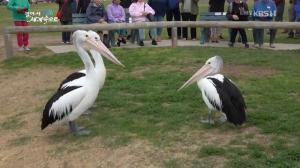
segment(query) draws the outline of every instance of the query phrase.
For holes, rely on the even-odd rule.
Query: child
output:
[[[25,13],[29,11],[30,7],[28,0],[9,0],[9,3],[7,4],[7,8],[12,11],[13,18],[15,26],[28,26],[28,22],[27,22]],[[18,50],[18,51],[22,51],[27,50],[25,51],[30,51],[30,48],[28,47],[29,43],[29,34],[27,33],[20,32],[18,33],[17,34]]]
[[[226,15],[229,20],[236,21],[248,21],[249,12],[248,7],[246,3],[239,0],[234,0],[234,2],[230,3],[229,7],[228,8],[227,15]],[[228,45],[231,47],[233,47],[235,42],[235,38],[236,38],[238,32],[241,34],[242,42],[245,46],[245,48],[249,48],[249,45],[247,40],[247,36],[244,28],[232,28],[230,32],[230,41]]]

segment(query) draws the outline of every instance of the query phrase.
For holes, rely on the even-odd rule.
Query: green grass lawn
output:
[[[52,141],[59,141],[66,139],[80,143],[92,137],[102,137],[108,147],[118,148],[131,142],[135,139],[144,139],[163,150],[179,146],[187,147],[185,152],[190,159],[176,159],[168,160],[162,157],[159,162],[164,162],[164,167],[198,167],[204,163],[204,167],[212,167],[216,166],[213,158],[218,157],[225,158],[225,167],[234,167],[238,168],[249,167],[300,167],[300,71],[299,50],[293,51],[279,51],[243,49],[237,48],[210,48],[192,47],[182,48],[161,48],[152,50],[148,48],[128,49],[113,49],[113,53],[119,58],[126,67],[122,68],[107,62],[108,73],[105,85],[98,98],[97,107],[92,109],[91,117],[80,117],[79,122],[89,128],[93,132],[89,137],[75,138],[66,134],[54,136]],[[230,124],[210,126],[200,123],[200,119],[208,114],[207,108],[203,102],[198,88],[194,85],[180,92],[176,91],[197,69],[201,67],[208,58],[215,55],[219,55],[223,57],[225,65],[230,65],[229,72],[236,67],[248,67],[246,71],[225,74],[237,84],[245,98],[248,108],[246,124],[241,127],[236,127]],[[57,55],[47,56],[38,58],[18,57],[0,63],[0,69],[15,72],[21,71],[25,68],[33,68],[41,65],[45,68],[51,65],[66,66],[76,69],[82,68],[82,63],[75,53],[68,53]],[[221,144],[202,144],[201,134],[205,134],[213,131],[212,138],[218,134],[231,135],[230,143]],[[270,137],[269,142],[260,142],[256,133],[245,134],[243,130],[252,127],[260,128],[262,136]],[[264,75],[265,72],[253,73],[260,69],[273,72]],[[50,97],[56,87],[45,93]],[[193,134],[200,134],[196,139]],[[41,105],[38,114],[43,110]],[[194,150],[189,150],[192,145]]]

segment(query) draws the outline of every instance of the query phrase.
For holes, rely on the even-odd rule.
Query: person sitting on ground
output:
[[[112,0],[112,3],[108,5],[107,9],[108,21],[110,23],[120,23],[125,22],[125,12],[123,8],[120,4],[120,0]],[[121,42],[125,44],[126,44],[126,40],[125,38],[126,34],[126,30],[124,29],[120,29],[116,30],[112,33],[117,32],[118,34],[118,40],[117,45],[120,46]]]
[[[249,12],[247,4],[239,0],[234,0],[234,2],[233,2],[229,5],[228,10],[226,15],[229,20],[236,21],[248,21]],[[230,41],[228,45],[233,48],[235,41],[238,31],[241,34],[242,42],[245,46],[245,48],[249,48],[249,46],[245,29],[241,28],[232,28],[230,34]]]
[[[94,0],[93,2],[92,0],[88,7],[86,11],[87,23],[90,24],[107,24],[107,15],[106,11],[102,2],[102,0]],[[103,42],[109,49],[110,47],[108,36],[108,31],[102,31],[103,37]]]
[[[275,3],[271,0],[257,0],[254,4],[252,12],[252,16],[254,21],[272,21],[274,16],[276,15],[276,7]],[[264,29],[253,29],[253,33],[254,45],[255,49],[257,47],[261,48],[263,44],[264,38]],[[272,40],[270,35],[270,47],[272,47]]]
[[[146,3],[145,4],[144,0],[133,0],[133,2],[130,6],[129,8],[129,12],[132,18],[132,21],[135,22],[143,22],[147,21],[147,20],[146,16],[150,14],[153,15],[155,15],[155,11]],[[143,46],[144,46],[144,42],[145,36],[144,29],[138,29],[138,45]],[[152,45],[157,45],[156,38],[156,34],[155,29],[151,29],[151,34],[150,32],[152,39]]]

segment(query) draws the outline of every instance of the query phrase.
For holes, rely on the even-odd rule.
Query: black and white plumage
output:
[[[85,130],[77,128],[74,121],[84,112],[92,106],[98,95],[99,90],[103,86],[106,72],[103,61],[100,55],[100,53],[114,63],[123,66],[123,65],[105,46],[101,41],[96,39],[87,32],[86,31],[78,30],[73,33],[73,41],[75,48],[83,62],[85,67],[85,75],[79,74],[73,74],[66,78],[54,95],[50,98],[45,107],[43,112],[41,128],[43,131],[48,125],[57,121],[61,121],[65,120],[69,121],[69,124],[71,132],[76,135],[80,135],[89,133]],[[93,50],[93,52],[98,52],[95,56],[95,67],[89,56],[87,50]],[[98,69],[97,66],[97,60],[98,62]]]
[[[207,60],[204,66],[193,75],[179,90],[184,88],[197,81],[197,84],[202,93],[202,97],[205,103],[208,107],[210,111],[209,113],[208,120],[202,122],[209,123],[214,123],[211,117],[211,111],[219,111],[224,115],[220,118],[221,122],[227,121],[236,125],[242,125],[246,120],[246,105],[243,97],[240,91],[231,80],[219,73],[223,65],[223,61],[221,57],[216,56]]]

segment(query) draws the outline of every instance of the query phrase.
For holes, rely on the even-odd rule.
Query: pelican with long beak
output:
[[[89,32],[78,30],[73,33],[73,41],[75,48],[77,52],[84,64],[85,70],[85,75],[79,77],[75,75],[71,75],[67,77],[64,81],[68,81],[68,85],[61,85],[54,95],[50,98],[45,106],[43,113],[42,119],[41,130],[45,129],[48,125],[53,123],[57,121],[68,121],[71,133],[75,135],[84,135],[90,132],[82,127],[76,127],[75,121],[78,117],[92,106],[96,99],[98,95],[100,89],[103,85],[105,80],[106,72],[103,61],[101,55],[117,65],[124,66],[105,46],[100,40],[99,36],[94,36]],[[94,56],[95,62],[95,67],[87,51],[90,51],[88,50],[99,53]]]
[[[220,118],[220,122],[224,122],[227,121],[235,125],[239,125],[243,124],[246,120],[246,105],[243,97],[240,91],[232,82],[232,81],[221,74],[219,74],[223,66],[223,59],[219,56],[214,56],[206,61],[205,65],[201,68],[186,82],[178,89],[178,91],[182,89],[187,87],[197,81],[197,84],[202,93],[202,97],[209,110],[208,120],[202,120],[203,124],[204,123],[214,124],[214,120],[212,118],[212,111],[218,111],[222,113]]]

